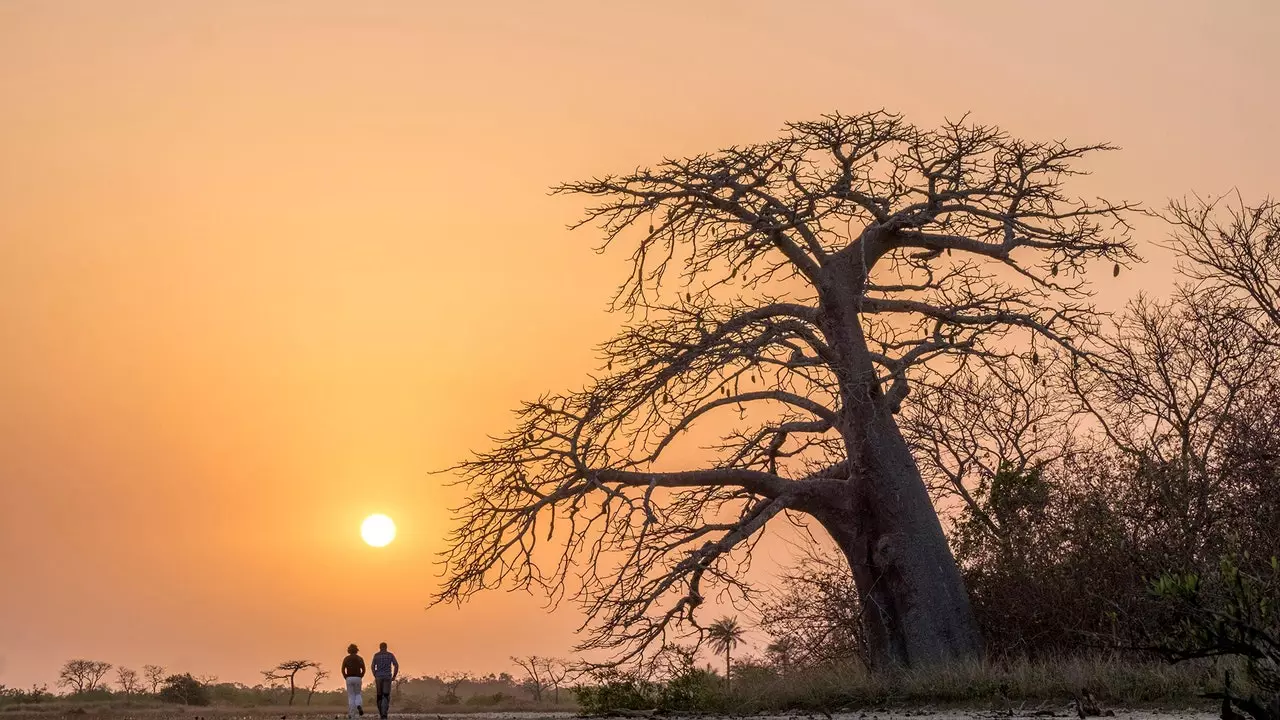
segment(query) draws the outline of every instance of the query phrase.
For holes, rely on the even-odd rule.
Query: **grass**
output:
[[[1072,659],[1052,661],[1017,661],[1010,663],[979,663],[893,673],[869,673],[859,665],[788,675],[772,686],[753,685],[763,691],[738,693],[742,701],[771,709],[933,705],[994,707],[1001,709],[1023,705],[1065,705],[1077,693],[1086,688],[1104,705],[1131,707],[1150,706],[1184,707],[1203,703],[1198,694],[1218,685],[1220,675],[1207,665],[1143,663],[1113,659]]]
[[[776,713],[792,711],[829,712],[874,709],[958,708],[1012,711],[1055,710],[1062,714],[1075,695],[1086,689],[1106,708],[1208,709],[1210,705],[1199,693],[1220,688],[1222,670],[1210,663],[1172,665],[1110,658],[1041,661],[985,662],[930,669],[874,673],[854,664],[778,674],[749,669],[726,691],[721,677],[702,672],[700,686],[691,691],[686,682],[680,705],[668,709],[736,714]],[[611,697],[626,699],[628,709],[644,709],[636,705],[662,706],[664,694],[661,686],[636,693],[616,692]],[[609,714],[608,702],[591,704],[592,714]]]

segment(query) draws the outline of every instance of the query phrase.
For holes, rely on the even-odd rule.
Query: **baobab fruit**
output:
[[[1120,271],[1120,266],[1117,262],[1113,268],[1113,277],[1117,277],[1119,275]]]

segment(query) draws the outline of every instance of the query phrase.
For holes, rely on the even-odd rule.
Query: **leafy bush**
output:
[[[592,672],[593,684],[574,686],[573,691],[582,713],[592,715],[602,715],[621,710],[639,710],[652,708],[657,704],[658,688],[655,684],[633,673],[628,673],[612,668],[608,668]]]
[[[38,703],[51,700],[55,698],[46,685],[37,685],[33,684],[29,690],[23,690],[19,688],[10,688],[0,685],[0,704],[27,704]]]
[[[1169,603],[1177,614],[1177,621],[1166,629],[1157,646],[1165,656],[1176,662],[1194,658],[1231,656],[1243,658],[1248,679],[1256,694],[1233,696],[1228,676],[1224,689],[1224,709],[1234,705],[1259,720],[1280,720],[1280,559],[1272,557],[1267,565],[1253,569],[1246,556],[1229,555],[1223,558],[1217,571],[1204,576],[1194,573],[1166,573],[1151,584],[1153,594]]]
[[[167,676],[158,694],[159,698],[165,702],[189,705],[205,706],[210,704],[210,696],[207,687],[188,674]]]

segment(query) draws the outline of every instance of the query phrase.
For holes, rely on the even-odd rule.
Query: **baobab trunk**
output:
[[[825,335],[839,356],[836,370],[843,393],[839,427],[847,451],[849,478],[844,497],[830,497],[812,511],[842,551],[850,565],[859,592],[870,659],[874,665],[923,666],[970,659],[980,655],[981,643],[963,581],[920,473],[882,391],[862,328],[859,301],[875,255],[862,244],[875,241],[865,236],[827,266],[820,293]]]
[[[815,513],[850,564],[862,603],[864,627],[871,661],[876,667],[935,665],[978,657],[982,648],[963,581],[919,472],[891,416],[885,415],[865,428],[860,469],[853,472],[848,497],[834,499],[826,508]]]

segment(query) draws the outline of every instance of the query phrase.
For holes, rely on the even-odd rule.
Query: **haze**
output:
[[[537,597],[492,593],[463,608],[426,609],[450,506],[460,495],[427,472],[451,464],[504,428],[519,399],[577,385],[595,364],[593,348],[616,325],[603,308],[622,271],[622,255],[594,255],[595,235],[564,230],[582,201],[546,196],[550,184],[775,135],[785,121],[886,107],[925,125],[965,113],[1028,137],[1111,141],[1125,148],[1094,162],[1079,190],[1160,206],[1169,196],[1240,189],[1249,199],[1280,191],[1276,82],[1280,7],[1266,0],[1225,2],[557,2],[115,1],[0,0],[0,615],[0,684],[52,682],[62,661],[81,656],[137,667],[147,663],[253,683],[259,670],[290,656],[336,664],[347,642],[390,642],[409,673],[506,670],[510,654],[567,654],[579,618],[568,608],[547,617]],[[1100,290],[1108,303],[1170,282],[1157,224],[1140,226],[1148,267]],[[359,521],[377,511],[394,517],[400,533],[386,549],[360,542]]]

